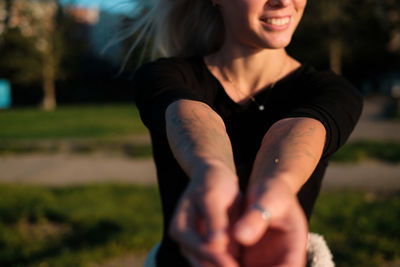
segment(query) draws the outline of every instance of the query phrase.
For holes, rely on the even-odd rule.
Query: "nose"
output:
[[[285,7],[291,4],[292,0],[269,0],[268,3],[269,6],[274,7]]]

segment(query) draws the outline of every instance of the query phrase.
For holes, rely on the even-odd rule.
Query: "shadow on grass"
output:
[[[134,254],[147,251],[160,239],[162,226],[161,219],[161,208],[157,189],[153,187],[122,185],[99,185],[54,188],[28,186],[0,185],[0,266],[86,266],[128,253]],[[400,261],[400,253],[398,249],[400,242],[400,192],[387,194],[382,193],[333,191],[323,191],[316,204],[310,227],[311,231],[324,235],[333,253],[337,266],[391,266],[387,264]]]
[[[73,253],[88,247],[99,247],[103,246],[111,241],[116,239],[124,230],[117,224],[113,222],[104,220],[95,223],[94,225],[90,226],[76,224],[72,226],[72,230],[68,232],[55,243],[51,242],[47,243],[42,249],[30,254],[24,255],[26,253],[16,253],[8,257],[4,254],[1,261],[2,266],[26,266],[33,263],[39,263],[44,261],[49,258],[53,258],[66,252]]]
[[[51,154],[64,152],[78,154],[89,154],[99,152],[119,154],[131,158],[144,158],[152,156],[152,151],[151,144],[147,142],[139,143],[114,140],[75,140],[69,141],[25,142],[23,141],[4,142],[0,142],[0,155],[14,154],[18,155],[22,154],[43,153]],[[363,140],[347,143],[332,156],[332,161],[340,163],[349,163],[361,162],[365,160],[375,160],[395,164],[400,163],[400,142],[394,141]]]
[[[334,260],[337,266],[399,266],[389,264],[400,260],[400,254],[398,249],[400,242],[400,238],[399,234],[400,230],[400,192],[394,193],[381,193],[377,194],[368,192],[324,191],[317,202],[313,216],[311,220],[311,230],[324,235],[334,256]]]
[[[64,153],[85,154],[89,154],[97,152],[112,153],[120,154],[132,158],[143,158],[152,156],[152,149],[150,143],[137,144],[139,143],[131,143],[123,141],[118,141],[114,140],[108,141],[102,140],[104,141],[86,140],[82,141],[76,140],[78,141],[50,141],[42,142],[38,141],[34,142],[30,141],[8,142],[0,142],[0,155],[16,155],[27,154],[42,153],[47,154]]]
[[[129,252],[143,253],[153,246],[161,237],[161,209],[158,194],[156,187],[124,185],[97,185],[53,188],[34,186],[0,185],[0,266],[37,266],[43,264],[47,266],[85,266],[90,263],[99,262],[105,259]]]

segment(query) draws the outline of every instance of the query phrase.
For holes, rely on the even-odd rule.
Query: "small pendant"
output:
[[[264,105],[259,105],[258,108],[261,112],[262,111],[265,109]]]

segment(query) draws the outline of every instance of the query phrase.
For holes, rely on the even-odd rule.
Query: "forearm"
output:
[[[297,193],[310,176],[318,163],[322,153],[325,141],[325,128],[321,123],[313,119],[307,118],[292,118],[279,121],[273,125],[264,137],[262,144],[255,161],[251,178],[251,184],[263,184],[268,186],[269,183],[276,181],[281,181],[287,184],[290,189],[293,193]]]
[[[190,178],[200,177],[211,167],[219,167],[228,169],[233,174],[235,170],[231,145],[229,138],[226,132],[225,126],[222,120],[210,107],[203,103],[195,101],[185,100],[178,100],[173,103],[167,108],[166,115],[166,127],[169,144],[174,155],[178,162]]]
[[[194,266],[238,266],[235,258],[231,255],[229,229],[232,211],[239,194],[239,187],[237,182],[231,145],[222,119],[208,106],[201,102],[185,100],[178,100],[168,107],[166,113],[166,126],[168,141],[175,158],[191,180],[181,197],[170,225],[169,234],[180,246],[182,252]]]

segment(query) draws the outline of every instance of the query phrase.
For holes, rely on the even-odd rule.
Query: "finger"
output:
[[[218,251],[222,251],[225,250],[229,240],[228,235],[229,220],[228,217],[228,207],[222,207],[216,203],[211,204],[206,204],[203,208],[205,227],[206,225],[206,241],[211,245]]]
[[[237,261],[227,252],[222,252],[216,253],[213,248],[208,245],[204,243],[198,242],[200,244],[196,247],[194,247],[188,243],[181,243],[181,250],[184,256],[190,260],[193,264],[201,266],[215,266],[234,267],[238,267]]]
[[[182,247],[187,249],[194,250],[201,245],[202,239],[200,235],[197,230],[196,223],[196,212],[192,204],[188,200],[183,200],[178,207],[172,220],[171,225],[169,231],[171,238],[178,242]]]
[[[243,212],[244,205],[243,204],[243,196],[239,193],[235,200],[228,209],[228,213],[229,223],[231,225],[237,221],[238,221]]]
[[[271,215],[267,209],[263,208],[262,205],[257,203],[250,206],[240,220],[236,224],[234,228],[234,236],[237,241],[245,246],[249,246],[254,244],[258,242],[266,231],[269,225]]]
[[[230,199],[225,199],[225,197],[221,196],[221,192],[216,193],[214,192],[210,192],[205,194],[203,198],[199,203],[199,209],[200,209],[204,219],[205,229],[205,236],[206,240],[209,244],[214,245],[214,249],[218,251],[226,250],[227,245],[229,241],[230,216],[232,212],[232,209],[236,209],[235,205],[235,201],[238,197]]]
[[[287,222],[293,226],[289,229],[292,233],[292,236],[288,243],[291,244],[291,247],[288,251],[286,258],[287,266],[295,266],[297,263],[299,267],[302,262],[304,264],[300,266],[305,266],[306,256],[305,252],[307,247],[308,233],[308,224],[301,207],[297,203],[296,207],[292,211],[293,216],[291,216],[291,221]]]
[[[243,212],[244,205],[243,204],[243,198],[241,194],[239,194],[236,198],[234,202],[230,207],[228,212],[229,222],[229,236],[228,253],[234,258],[237,260],[239,259],[240,249],[240,244],[234,239],[233,234],[234,227],[233,227],[240,218]]]
[[[204,240],[197,230],[196,225],[197,218],[198,217],[198,212],[189,201],[183,200],[179,206],[176,212],[175,216],[172,221],[170,231],[170,235],[174,240],[178,242],[182,250],[186,252],[186,253],[190,252],[191,260],[196,260],[196,264],[201,263],[201,261],[209,262],[216,266],[230,266],[222,263],[227,261],[222,257],[222,258],[210,247],[204,242]]]
[[[234,257],[230,253],[229,247],[231,240],[229,234],[229,217],[230,207],[219,204],[221,203],[211,202],[205,202],[202,208],[206,229],[206,244],[207,248],[214,252],[214,262],[218,262],[218,266],[238,266],[238,264]]]
[[[248,200],[250,204],[243,215],[236,224],[234,230],[234,236],[238,242],[246,246],[253,245],[259,241],[271,223],[276,223],[282,219],[290,211],[288,210],[296,200],[295,196],[287,185],[281,182],[270,182],[267,184],[260,185],[256,188],[249,190]],[[265,217],[263,213],[264,209],[269,212],[269,216]]]
[[[210,261],[207,259],[200,256],[195,252],[188,250],[182,249],[182,254],[188,259],[192,266],[209,267],[207,266],[213,267],[217,267],[221,266],[226,267],[239,267],[238,263],[228,254],[222,254],[215,258],[214,260]]]

